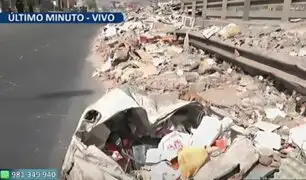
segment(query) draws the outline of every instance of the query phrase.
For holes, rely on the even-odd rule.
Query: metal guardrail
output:
[[[280,19],[287,22],[291,18],[306,18],[306,0],[251,0],[188,0],[181,0],[181,10],[186,12],[187,9],[191,14],[194,18],[198,12],[202,12],[202,16],[204,19],[210,17],[220,17],[221,19],[232,18],[240,18],[244,20],[255,19]]]
[[[195,47],[211,53],[216,55],[216,57],[220,58],[233,64],[236,64],[247,72],[253,75],[258,75],[271,76],[275,77],[277,84],[285,89],[294,90],[306,96],[306,63],[302,60],[297,58],[286,56],[279,54],[271,52],[264,52],[254,49],[245,49],[221,42],[213,37],[209,39],[204,38],[203,35],[198,32],[189,32],[189,41],[191,45]],[[181,30],[175,32],[178,37],[183,37],[186,35],[186,31]],[[290,58],[290,61],[287,59]]]

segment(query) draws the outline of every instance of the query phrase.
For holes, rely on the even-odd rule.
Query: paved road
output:
[[[0,143],[0,168],[59,168],[62,162],[65,153],[65,149],[77,124],[78,120],[85,106],[96,98],[101,95],[101,90],[97,90],[90,76],[90,72],[89,63],[85,61],[89,48],[89,44],[91,39],[99,27],[88,25],[1,25],[0,30]]]

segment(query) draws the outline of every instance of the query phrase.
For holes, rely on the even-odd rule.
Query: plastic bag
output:
[[[180,169],[182,179],[185,180],[189,179],[189,178],[194,176],[203,165],[204,165],[208,158],[208,152],[203,148],[187,147],[189,148],[183,148],[182,151],[180,151],[178,155],[179,171]]]

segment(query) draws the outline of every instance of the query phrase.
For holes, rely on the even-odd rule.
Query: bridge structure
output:
[[[210,18],[214,18],[227,19],[229,18],[242,19],[246,21],[253,19],[263,19],[280,20],[287,21],[291,19],[298,18],[306,19],[306,0],[181,0],[181,10],[189,14],[194,17],[201,17],[205,19]]]

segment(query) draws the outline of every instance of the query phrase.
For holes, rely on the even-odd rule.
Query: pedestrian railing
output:
[[[187,12],[191,13],[191,17],[201,16],[205,19],[211,17],[218,17],[222,19],[233,18],[239,18],[244,20],[255,19],[280,19],[286,21],[293,18],[306,18],[306,0],[199,0],[181,0],[181,10]]]

